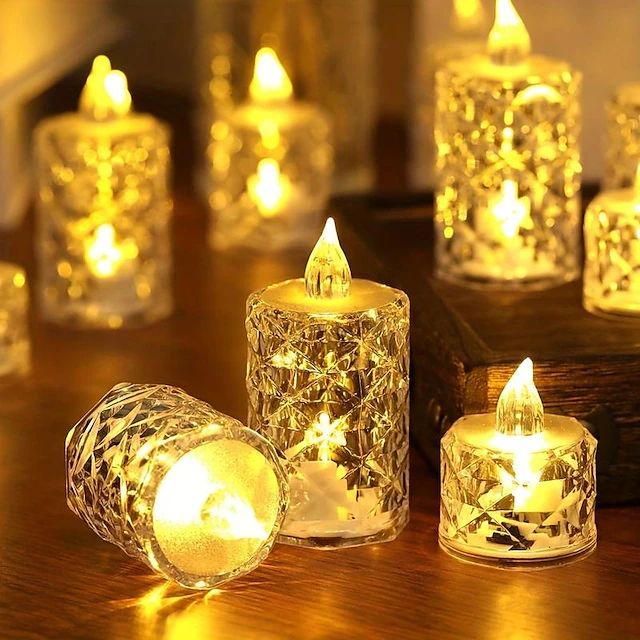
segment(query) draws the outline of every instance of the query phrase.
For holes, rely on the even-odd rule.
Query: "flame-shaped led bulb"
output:
[[[495,63],[505,65],[512,65],[521,63],[529,54],[531,50],[531,43],[529,34],[521,18],[515,9],[511,0],[496,0],[495,22],[490,32],[487,45],[489,55]]]
[[[259,102],[268,102],[285,101],[291,98],[293,91],[292,84],[276,53],[272,48],[264,47],[259,50],[256,55],[253,77],[250,84],[249,91],[252,100]]]
[[[519,366],[505,386],[498,400],[496,414],[496,431],[506,435],[531,435],[542,432],[544,421],[544,411],[542,402],[533,380],[533,364],[531,358],[526,358]]]
[[[329,217],[326,222],[324,229],[309,257],[305,271],[305,288],[308,296],[315,298],[343,298],[349,295],[351,283],[351,274],[348,262],[339,242],[335,225],[333,218]]]
[[[80,97],[79,107],[81,112],[95,120],[101,121],[124,116],[131,110],[132,102],[125,73],[117,70],[112,70],[109,58],[103,55],[99,55],[94,59],[91,71],[87,79]]]

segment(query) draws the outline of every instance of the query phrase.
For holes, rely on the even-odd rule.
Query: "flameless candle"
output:
[[[25,373],[29,366],[30,344],[28,333],[27,320],[29,301],[26,277],[24,270],[15,264],[0,261],[0,377]]]
[[[271,439],[283,451],[290,463],[291,505],[279,538],[286,543],[330,548],[391,540],[398,535],[408,520],[408,435],[409,299],[400,291],[371,281],[351,278],[350,267],[339,244],[333,220],[329,217],[323,233],[310,256],[303,279],[284,281],[250,295],[247,305],[249,425]]]
[[[37,246],[40,272],[39,296],[45,318],[56,321],[86,326],[117,328],[124,325],[147,323],[169,314],[172,306],[170,287],[170,251],[168,231],[171,203],[167,190],[169,165],[168,128],[152,116],[133,112],[126,78],[122,72],[113,70],[107,57],[97,56],[80,98],[79,113],[68,113],[42,121],[35,133],[35,152],[39,182]]]
[[[605,189],[610,190],[628,188],[633,185],[637,166],[640,159],[640,83],[632,82],[620,86],[607,106],[607,140],[605,169],[603,183]]]
[[[452,555],[472,561],[505,565],[554,561],[584,555],[594,548],[596,543],[595,511],[596,483],[595,457],[596,441],[586,429],[574,418],[544,413],[542,402],[533,381],[533,364],[528,357],[518,368],[501,393],[495,414],[472,415],[459,418],[441,440],[441,511],[439,538],[441,546]]]
[[[257,51],[253,77],[249,89],[249,99],[230,112],[226,119],[217,121],[211,129],[212,142],[209,152],[212,165],[214,188],[209,200],[213,215],[211,239],[213,247],[222,249],[242,245],[262,250],[277,249],[309,242],[316,221],[328,198],[331,183],[332,151],[329,136],[329,123],[322,111],[313,105],[294,100],[292,83],[273,49],[266,47]]]
[[[633,188],[611,190],[600,193],[589,205],[585,214],[584,229],[585,247],[586,252],[583,290],[583,300],[585,308],[589,311],[632,316],[640,316],[640,166],[638,164]]]
[[[464,283],[522,288],[549,286],[577,278],[579,271],[579,185],[581,169],[578,149],[580,76],[566,63],[530,54],[530,39],[525,26],[509,0],[496,0],[496,19],[488,39],[486,53],[448,61],[436,74],[437,103],[435,125],[438,183],[436,199],[436,270],[439,277]]]
[[[251,571],[269,554],[289,503],[287,480],[274,447],[263,437],[176,388],[159,385],[120,384],[113,388],[68,434],[66,444],[68,506],[102,538],[122,548],[126,553],[147,563],[154,571],[189,588],[206,589]]]

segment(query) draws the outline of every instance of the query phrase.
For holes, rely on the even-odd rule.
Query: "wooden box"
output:
[[[352,244],[356,255],[366,254],[368,259],[359,258],[357,275],[383,278],[387,283],[405,290],[411,298],[412,330],[412,436],[435,469],[438,465],[439,439],[453,421],[465,414],[493,411],[499,395],[510,374],[526,355],[534,358],[536,383],[547,412],[571,415],[583,420],[598,439],[598,495],[600,504],[620,504],[640,501],[640,321],[607,319],[588,314],[581,306],[581,281],[540,292],[522,293],[477,290],[457,286],[432,278],[433,244],[432,206],[430,196],[387,198],[367,196],[337,199],[333,207],[345,230],[347,250]]]

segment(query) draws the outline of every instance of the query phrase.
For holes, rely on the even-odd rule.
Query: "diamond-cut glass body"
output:
[[[329,123],[323,112],[311,105],[295,101],[271,105],[247,103],[231,111],[227,117],[214,123],[211,129],[212,138],[208,153],[212,172],[212,189],[209,199],[212,214],[211,243],[214,248],[225,249],[235,246],[245,246],[262,251],[276,250],[294,246],[310,245],[316,233],[317,221],[326,204],[330,192],[332,171],[332,152]]]
[[[514,67],[494,64],[487,56],[479,55],[449,62],[436,73],[435,136],[437,151],[436,238],[436,270],[439,277],[478,285],[520,288],[540,288],[575,279],[579,273],[580,251],[580,213],[579,194],[581,167],[578,146],[580,118],[579,98],[580,76],[564,64],[534,55]],[[506,207],[504,187],[506,182],[512,187]]]
[[[441,440],[441,509],[439,539],[444,549],[454,555],[478,562],[505,564],[554,562],[588,553],[596,544],[595,510],[596,484],[595,456],[597,442],[582,425],[573,418],[546,414],[543,432],[528,436],[498,434],[495,429],[495,414],[464,416],[454,424]]]
[[[280,535],[280,540],[293,544],[327,548],[385,541],[396,537],[408,520],[408,446],[409,300],[403,292],[384,287],[389,302],[381,306],[360,311],[336,313],[313,313],[276,306],[269,299],[271,287],[249,296],[247,321],[248,349],[247,387],[249,396],[249,425],[269,438],[284,452],[290,463],[291,505]],[[302,281],[289,281],[295,284],[304,292]],[[361,281],[352,282],[352,292]]]
[[[67,501],[70,508],[102,538],[122,548],[126,553],[147,563],[153,570],[190,588],[209,588],[250,571],[262,561],[271,549],[288,504],[287,480],[275,450],[263,437],[176,388],[159,385],[121,384],[113,388],[68,434],[66,443]]]
[[[39,298],[44,316],[51,321],[93,327],[119,328],[124,325],[146,324],[169,314],[172,306],[170,284],[171,256],[170,252],[169,223],[172,205],[168,192],[168,177],[170,160],[168,128],[150,116],[132,113],[125,118],[104,122],[93,121],[78,114],[65,114],[43,121],[36,130],[34,150],[39,188],[37,224],[37,252],[39,263]]]
[[[591,311],[625,315],[640,315],[640,199],[631,188],[613,191],[609,191],[595,198],[588,206],[584,223],[584,232],[586,256],[584,275],[583,298],[585,307]]]
[[[0,262],[0,377],[25,373],[29,366],[30,344],[28,330],[28,313],[29,299],[25,273],[23,269],[17,265],[5,262]]]
[[[603,187],[608,190],[625,188],[632,186],[640,158],[640,83],[629,83],[620,87],[611,101],[607,104],[607,141],[605,171],[603,182]]]

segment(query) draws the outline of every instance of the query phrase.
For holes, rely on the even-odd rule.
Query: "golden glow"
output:
[[[496,428],[498,432],[511,436],[529,436],[541,432],[543,428],[544,411],[541,399],[533,380],[533,364],[531,358],[526,358],[519,366],[505,386],[498,400],[496,414]]]
[[[351,273],[347,259],[340,245],[334,220],[330,216],[326,222],[324,229],[309,257],[305,271],[305,288],[308,296],[315,298],[343,298],[349,295],[351,283]]]
[[[112,70],[110,60],[104,54],[95,58],[90,72],[80,97],[80,111],[97,120],[103,120],[125,116],[131,110],[132,102],[128,88],[126,76],[122,71]]]
[[[529,199],[525,197],[518,198],[518,186],[516,182],[512,180],[503,180],[499,196],[489,202],[490,212],[498,231],[498,237],[503,237],[508,239],[512,239],[517,236],[521,228],[532,228],[533,224],[530,215],[530,208]]]
[[[279,213],[289,200],[291,193],[291,183],[287,176],[282,174],[278,162],[274,159],[264,159],[258,162],[257,173],[249,177],[247,181],[247,191],[250,198],[264,217],[270,217]]]
[[[252,100],[259,102],[285,101],[291,98],[293,91],[291,82],[276,53],[272,48],[264,47],[259,50],[256,55],[253,77],[250,84],[249,91]]]
[[[138,253],[137,245],[131,240],[119,244],[116,240],[115,230],[111,224],[103,224],[96,228],[94,234],[85,240],[85,261],[92,274],[99,278],[109,278],[115,275],[122,267],[124,263],[137,257]]]
[[[488,53],[495,62],[501,64],[516,64],[523,61],[528,55],[531,49],[530,36],[521,18],[515,9],[511,0],[496,0],[496,6],[495,21],[488,38]]]
[[[634,192],[634,196],[638,206],[640,206],[640,162],[636,168],[633,187]]]
[[[454,23],[458,29],[462,31],[477,28],[483,23],[485,12],[481,0],[454,0]]]
[[[311,427],[305,434],[305,441],[309,444],[318,446],[318,461],[329,462],[332,458],[332,454],[336,447],[345,446],[346,442],[344,431],[346,424],[341,418],[332,421],[328,413],[321,412]]]

